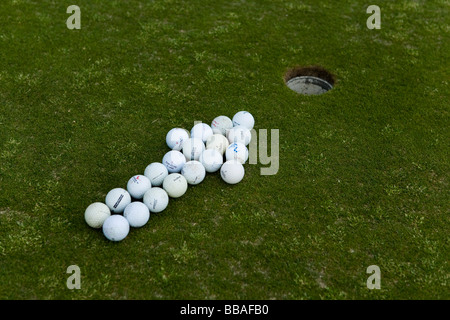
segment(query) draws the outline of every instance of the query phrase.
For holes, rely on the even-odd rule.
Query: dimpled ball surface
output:
[[[140,227],[144,226],[148,221],[150,217],[150,214],[149,209],[144,203],[139,201],[137,201],[130,203],[124,210],[123,216],[128,220],[128,221],[131,227],[139,228]]]
[[[164,179],[168,174],[168,171],[166,166],[159,162],[153,162],[146,167],[144,171],[144,175],[149,178],[149,179],[151,183],[152,187],[156,187],[161,186]]]
[[[86,222],[90,227],[95,228],[101,228],[104,222],[111,214],[109,207],[105,204],[101,202],[96,202],[91,204],[86,208],[84,217]]]
[[[122,188],[114,188],[108,192],[105,199],[105,203],[110,209],[113,213],[123,213],[123,211],[128,204],[131,203],[131,197],[128,191]]]
[[[202,152],[202,153],[199,158],[199,162],[201,162],[205,168],[205,170],[209,173],[213,173],[219,170],[221,167],[223,163],[223,157],[220,153],[220,152],[215,149],[207,149]]]
[[[130,230],[130,226],[128,220],[123,216],[118,214],[114,214],[107,218],[104,223],[102,229],[105,236],[108,240],[113,241],[121,241],[126,238]]]
[[[136,199],[141,200],[146,191],[151,188],[151,183],[149,178],[144,175],[136,175],[132,177],[128,180],[127,186],[127,190],[134,199]]]
[[[154,213],[158,213],[163,211],[164,210],[165,210],[168,205],[169,201],[169,197],[166,191],[160,187],[153,187],[145,193],[143,200],[143,203],[148,207],[150,212]]]
[[[211,128],[212,128],[214,134],[221,134],[225,136],[227,135],[228,130],[232,128],[233,124],[232,120],[229,117],[222,115],[215,118],[214,119],[211,124]]]
[[[186,163],[183,167],[181,173],[186,179],[189,185],[196,185],[200,183],[204,180],[206,174],[206,170],[202,163],[198,161],[194,160],[186,162]]]
[[[222,166],[220,171],[221,177],[226,183],[231,184],[236,184],[238,183],[243,179],[245,172],[243,165],[238,161],[236,160],[230,160],[225,162]]]
[[[171,198],[178,198],[185,194],[187,190],[188,184],[186,178],[182,175],[178,173],[172,173],[167,176],[164,180],[163,184],[163,188]]]
[[[239,111],[234,115],[232,120],[233,124],[233,126],[241,126],[245,127],[250,130],[253,129],[255,121],[253,115],[250,113],[246,111]]]

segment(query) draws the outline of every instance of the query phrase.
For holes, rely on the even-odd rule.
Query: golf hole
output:
[[[323,68],[319,66],[305,66],[303,67],[297,67],[290,69],[285,73],[284,78],[285,84],[292,90],[298,93],[306,95],[319,95],[324,93],[332,89],[335,83],[334,76],[329,72]]]

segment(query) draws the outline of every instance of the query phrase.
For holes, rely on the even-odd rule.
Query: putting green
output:
[[[221,1],[156,0],[152,1],[74,1],[81,15],[61,1],[3,0],[0,7],[0,299],[448,299],[449,163],[449,1],[376,1],[380,11],[380,29],[367,27],[377,22],[366,1]],[[231,117],[243,109],[255,116],[255,136],[243,180],[234,186],[223,182],[219,172],[207,174],[203,182],[189,188],[181,198],[171,199],[165,211],[152,214],[146,226],[131,229],[124,241],[109,242],[99,229],[90,228],[84,220],[84,211],[92,202],[103,202],[109,189],[125,188],[128,180],[154,162],[160,162],[168,149],[164,138],[170,129],[178,127],[190,130],[197,120],[209,124],[219,115]],[[286,87],[286,71],[299,66],[320,66],[336,77],[332,90],[320,95],[301,95]]]

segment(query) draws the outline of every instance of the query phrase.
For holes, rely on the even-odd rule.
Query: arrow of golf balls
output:
[[[254,125],[254,117],[248,111],[239,111],[232,118],[222,115],[215,118],[210,125],[199,123],[193,126],[190,132],[182,128],[173,128],[166,134],[166,142],[170,150],[164,156],[161,162],[153,162],[146,167],[143,175],[135,175],[129,179],[126,188],[114,188],[108,192],[104,202],[94,202],[86,208],[84,216],[86,222],[91,228],[102,229],[104,236],[111,241],[120,241],[126,238],[131,228],[140,228],[148,222],[151,213],[158,213],[166,209],[170,198],[178,198],[185,194],[189,185],[197,185],[203,181],[207,173],[213,173],[219,171],[222,179],[229,184],[237,184],[243,179],[245,171],[243,165],[248,159],[248,145],[251,139],[251,130]]]

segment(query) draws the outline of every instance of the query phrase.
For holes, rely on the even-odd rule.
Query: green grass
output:
[[[0,4],[0,299],[449,299],[449,146],[450,4],[447,0],[425,1],[245,1],[85,1],[67,2],[55,1],[9,0]],[[235,187],[225,184],[217,174],[209,174],[202,184],[190,188],[182,198],[171,200],[165,212],[152,215],[146,227],[132,230],[124,242],[108,242],[99,230],[89,229],[82,214],[91,202],[102,201],[110,188],[125,187],[130,176],[141,173],[150,162],[160,161],[167,150],[165,135],[173,126],[190,129],[196,120],[210,123],[218,114],[232,116],[239,110],[249,110],[256,119],[255,129],[279,129],[280,166],[277,175],[261,176],[262,163],[246,165],[245,179]],[[337,76],[336,88],[321,96],[302,96],[290,91],[283,83],[283,74],[290,66],[319,64]],[[381,30],[366,29],[366,7],[376,3],[381,9]],[[81,8],[81,30],[68,30],[66,8],[74,3]],[[381,290],[368,290],[366,267],[377,264],[381,271]],[[67,267],[76,264],[81,269],[81,290],[67,289]]]

